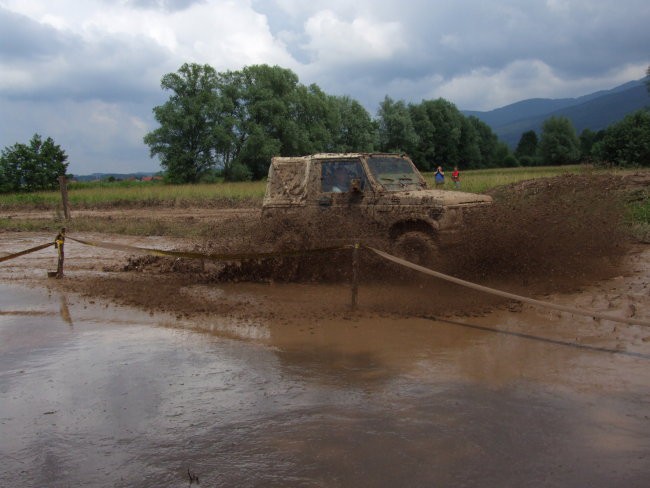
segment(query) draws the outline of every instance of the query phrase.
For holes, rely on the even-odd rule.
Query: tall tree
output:
[[[515,150],[515,155],[521,164],[525,166],[529,166],[537,164],[538,144],[538,138],[536,133],[534,130],[530,130],[523,133],[522,134]]]
[[[473,126],[477,139],[477,143],[480,155],[480,159],[475,160],[471,159],[465,161],[465,167],[470,168],[478,168],[495,167],[500,166],[503,148],[496,135],[488,125],[474,116],[470,116],[467,121]]]
[[[461,119],[461,133],[459,143],[459,159],[458,163],[453,165],[466,170],[476,163],[480,164],[483,160],[480,148],[478,132],[475,124],[470,119],[463,116]]]
[[[421,141],[426,138],[429,144],[435,147],[435,153],[433,157],[432,166],[453,166],[461,164],[460,146],[462,131],[462,122],[463,116],[453,103],[441,98],[435,100],[424,100],[412,113],[420,112],[429,123],[418,125],[417,133]],[[419,130],[427,126],[431,127],[429,133]]]
[[[408,108],[411,121],[417,137],[415,146],[409,153],[415,164],[420,170],[427,171],[435,169],[437,165],[436,158],[438,151],[437,142],[435,138],[436,129],[423,101],[421,104],[410,104]]]
[[[220,91],[224,107],[228,107],[229,126],[223,129],[230,142],[229,154],[233,156],[232,164],[247,167],[256,179],[266,175],[271,158],[276,155],[291,156],[329,150],[335,147],[342,120],[337,101],[324,93],[317,85],[304,86],[298,83],[298,77],[290,70],[275,66],[255,65],[246,67],[240,71],[228,72],[220,75]]]
[[[271,158],[277,155],[290,156],[313,151],[314,144],[310,136],[312,130],[317,139],[324,137],[328,139],[329,134],[325,134],[313,126],[326,123],[326,97],[314,85],[310,90],[299,84],[297,75],[290,70],[276,66],[260,65],[246,66],[241,72],[234,74],[234,81],[240,85],[241,102],[245,108],[237,121],[237,130],[242,135],[238,158],[238,162],[248,167],[256,179],[266,175]]]
[[[28,145],[17,143],[10,147],[3,149],[0,155],[0,191],[5,192],[32,191],[52,189],[58,187],[58,176],[65,176],[68,167],[67,156],[60,146],[55,144],[53,139],[49,137],[44,141],[39,134],[34,134]]]
[[[580,157],[580,144],[574,128],[569,119],[565,117],[551,117],[544,122],[539,147],[541,160],[542,164],[571,164],[577,162]]]
[[[226,136],[217,130],[222,112],[221,101],[217,91],[218,85],[217,73],[211,66],[185,63],[177,72],[163,75],[160,87],[171,92],[169,100],[162,105],[152,109],[160,127],[145,135],[144,141],[150,148],[151,157],[158,155],[161,163],[171,181],[180,183],[196,182],[217,164],[216,149]]]
[[[452,102],[442,99],[424,101],[418,105],[409,105],[411,116],[419,141],[414,156],[414,161],[421,168],[427,170],[439,165],[448,167],[457,166],[461,168],[476,168],[498,166],[500,162],[501,148],[497,137],[489,126],[474,116],[465,117]]]
[[[334,131],[334,152],[371,152],[378,146],[378,125],[372,121],[370,115],[360,103],[346,96],[341,97],[333,97],[335,108],[334,112],[335,118],[338,122]]]
[[[586,127],[580,134],[579,138],[580,142],[580,157],[582,161],[590,161],[592,158],[594,145],[604,137],[605,132],[603,131],[595,132]]]
[[[419,141],[418,136],[414,128],[410,114],[406,104],[402,101],[395,102],[387,95],[381,103],[378,111],[379,141],[380,151],[389,152],[404,152],[412,154]]]

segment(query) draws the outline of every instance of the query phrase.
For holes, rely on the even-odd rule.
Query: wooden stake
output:
[[[70,216],[68,206],[67,180],[65,176],[58,176],[58,180],[60,185],[64,215],[65,220],[69,220]]]
[[[65,228],[62,228],[60,232],[56,237],[55,243],[58,251],[58,259],[56,277],[59,279],[63,277],[64,251],[65,233]]]

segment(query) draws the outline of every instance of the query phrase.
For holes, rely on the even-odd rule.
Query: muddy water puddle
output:
[[[557,323],[539,314],[540,328],[523,332],[506,312],[489,317],[440,320],[373,315],[282,323],[226,320],[216,317],[194,322],[34,288],[0,284],[0,486],[84,486],[131,487],[189,486],[188,468],[199,477],[200,486],[298,486],[302,487],[393,486],[612,486],[643,487],[650,478],[650,347],[635,334],[612,341],[608,335],[612,325],[577,324],[580,334],[557,331]],[[499,322],[511,333],[489,331]]]

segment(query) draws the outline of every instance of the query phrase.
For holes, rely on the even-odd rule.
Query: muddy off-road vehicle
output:
[[[425,180],[407,156],[398,154],[373,154],[359,153],[331,154],[327,153],[300,157],[274,157],[270,166],[262,211],[263,222],[283,249],[294,249],[329,246],[357,242],[378,247],[422,263],[436,261],[439,250],[457,240],[457,232],[462,225],[464,213],[470,209],[490,204],[492,200],[490,196],[456,191],[448,191],[428,188]]]

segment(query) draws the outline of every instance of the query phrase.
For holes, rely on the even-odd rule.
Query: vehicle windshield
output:
[[[387,191],[414,190],[419,190],[426,186],[425,182],[421,176],[407,160],[396,156],[371,156],[368,160],[368,166],[375,180]]]

